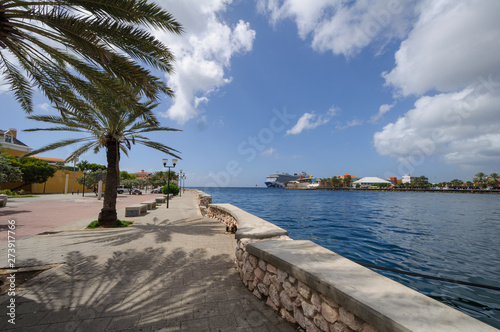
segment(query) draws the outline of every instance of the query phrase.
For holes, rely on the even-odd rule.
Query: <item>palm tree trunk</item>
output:
[[[111,227],[115,224],[117,217],[116,204],[119,168],[119,153],[118,142],[114,139],[109,139],[106,145],[107,149],[107,170],[106,185],[104,195],[103,207],[99,215],[98,220],[101,227]]]

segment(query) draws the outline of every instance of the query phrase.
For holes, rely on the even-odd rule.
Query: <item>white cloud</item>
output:
[[[454,164],[467,165],[500,161],[500,134],[498,130],[500,123],[498,116],[498,105],[500,105],[500,88],[491,93],[480,84],[476,84],[457,92],[422,97],[416,101],[415,108],[409,111],[395,122],[385,126],[381,132],[377,132],[374,136],[374,144],[379,154],[395,157],[401,162],[420,163],[430,156],[441,156],[445,162]]]
[[[46,103],[41,103],[43,104],[39,104],[38,107],[39,108],[44,111],[47,112],[49,112],[52,108],[50,104]]]
[[[301,116],[297,122],[291,129],[287,130],[286,135],[296,135],[301,133],[302,131],[307,130],[314,129],[319,126],[328,123],[332,117],[336,115],[337,111],[336,107],[331,107],[326,113],[322,115],[318,115],[313,112],[311,113],[305,113]]]
[[[424,162],[429,156],[437,156],[447,163],[470,167],[474,165],[487,165],[500,162],[500,120],[498,113],[500,102],[500,48],[500,21],[497,16],[500,11],[500,2],[467,0],[457,1],[429,1],[422,1],[418,7],[419,19],[395,55],[396,65],[392,71],[384,74],[387,84],[392,86],[403,96],[431,93],[439,93],[433,96],[421,96],[415,103],[415,107],[395,122],[387,125],[379,132],[374,135],[374,145],[380,154],[395,157],[403,164],[416,164]]]
[[[269,148],[261,152],[261,155],[264,156],[272,156],[276,151],[277,150],[272,147]]]
[[[401,38],[405,36],[412,21],[413,3],[402,1],[391,1],[381,0],[348,2],[340,0],[318,0],[314,1],[292,0],[284,0],[280,2],[276,0],[259,0],[257,6],[259,12],[268,15],[271,23],[275,26],[280,20],[289,19],[295,20],[299,35],[304,40],[308,35],[312,36],[312,47],[316,50],[324,52],[330,50],[335,54],[342,54],[348,57],[356,55],[360,50],[376,40],[380,40],[385,43],[395,38]]]
[[[480,76],[486,77],[500,72],[500,32],[500,21],[497,16],[500,11],[500,1],[476,1],[472,0],[454,1],[440,1],[431,0],[423,1],[419,7],[420,17],[406,40],[402,42],[400,49],[395,53],[396,66],[390,73],[383,73],[387,83],[399,90],[403,95],[422,94],[433,89],[443,92],[450,92],[465,88]]]
[[[356,119],[352,119],[354,120],[349,121],[344,125],[343,126],[339,125],[336,126],[336,129],[340,129],[341,130],[346,129],[350,127],[358,126],[363,124],[363,121]]]
[[[171,106],[163,115],[180,123],[184,123],[198,115],[200,105],[209,101],[210,94],[215,92],[223,86],[231,82],[231,78],[226,76],[226,69],[230,66],[231,58],[235,55],[251,51],[255,37],[255,31],[251,29],[249,23],[240,20],[235,26],[230,26],[219,18],[219,14],[224,11],[232,0],[208,0],[201,3],[196,0],[177,1],[169,0],[160,2],[184,27],[185,33],[181,36],[176,36],[163,32],[157,32],[157,37],[170,47],[176,56],[175,73],[168,77],[168,85],[175,91],[176,95]]]
[[[375,115],[372,116],[369,121],[371,123],[377,123],[380,118],[394,107],[395,103],[391,104],[384,104],[379,107],[379,112]]]

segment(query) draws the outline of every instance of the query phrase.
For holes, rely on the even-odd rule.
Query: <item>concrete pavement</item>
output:
[[[88,223],[96,218],[95,210],[86,210],[94,203],[68,202],[66,216],[70,223],[57,223],[49,235],[30,235],[15,241],[15,264],[17,268],[24,266],[39,266],[52,264],[56,266],[43,272],[15,289],[15,325],[8,323],[7,306],[12,298],[7,294],[0,296],[0,330],[45,331],[294,331],[295,327],[281,319],[276,312],[259,300],[243,286],[234,267],[234,235],[225,233],[225,225],[201,216],[193,193],[185,192],[182,197],[175,197],[170,203],[170,208],[166,209],[164,204],[140,217],[124,218],[124,206],[147,200],[148,195],[125,197],[118,210],[120,220],[136,220],[133,225],[124,229],[108,229],[82,230]],[[28,229],[26,216],[33,212],[27,202],[17,206],[21,212],[0,216],[2,225],[6,224],[5,219],[16,219]],[[7,267],[8,243],[4,242],[0,244],[0,267]],[[60,200],[47,198],[44,206],[51,204],[53,211]]]

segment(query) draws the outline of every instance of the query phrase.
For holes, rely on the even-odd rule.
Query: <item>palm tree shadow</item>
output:
[[[193,318],[194,312],[191,304],[206,302],[207,294],[213,292],[214,275],[207,272],[206,278],[199,278],[194,272],[198,270],[212,271],[214,267],[226,267],[231,260],[228,255],[217,255],[209,257],[204,250],[195,250],[187,252],[179,247],[168,253],[164,248],[149,247],[143,250],[131,249],[113,252],[112,257],[101,263],[96,255],[87,256],[78,251],[68,253],[65,263],[59,268],[43,272],[23,286],[21,290],[24,295],[17,297],[17,318],[15,328],[20,329],[51,324],[55,324],[63,331],[85,331],[99,329],[156,328],[181,324],[181,320]],[[219,281],[229,286],[238,284],[236,276],[229,278],[219,276]],[[41,263],[33,260],[26,263],[36,265]],[[0,324],[0,329],[5,329],[10,326]]]
[[[134,224],[123,229],[106,229],[90,230],[74,232],[73,239],[70,245],[88,243],[105,244],[111,246],[119,246],[139,240],[149,235],[153,235],[156,244],[166,243],[172,241],[172,235],[176,233],[180,234],[189,235],[200,233],[207,235],[221,233],[220,228],[220,224],[216,222],[209,222],[205,219],[199,218],[189,218],[173,221],[166,219],[160,221],[155,217],[152,222],[141,224]]]

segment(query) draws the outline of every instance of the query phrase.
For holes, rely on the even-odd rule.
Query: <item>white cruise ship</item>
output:
[[[302,176],[303,177],[307,177],[307,173],[303,172],[299,174],[296,174],[292,175],[288,173],[281,173],[277,172],[269,175],[266,179],[265,183],[268,188],[285,188],[285,184],[288,182],[297,180],[298,179]]]

